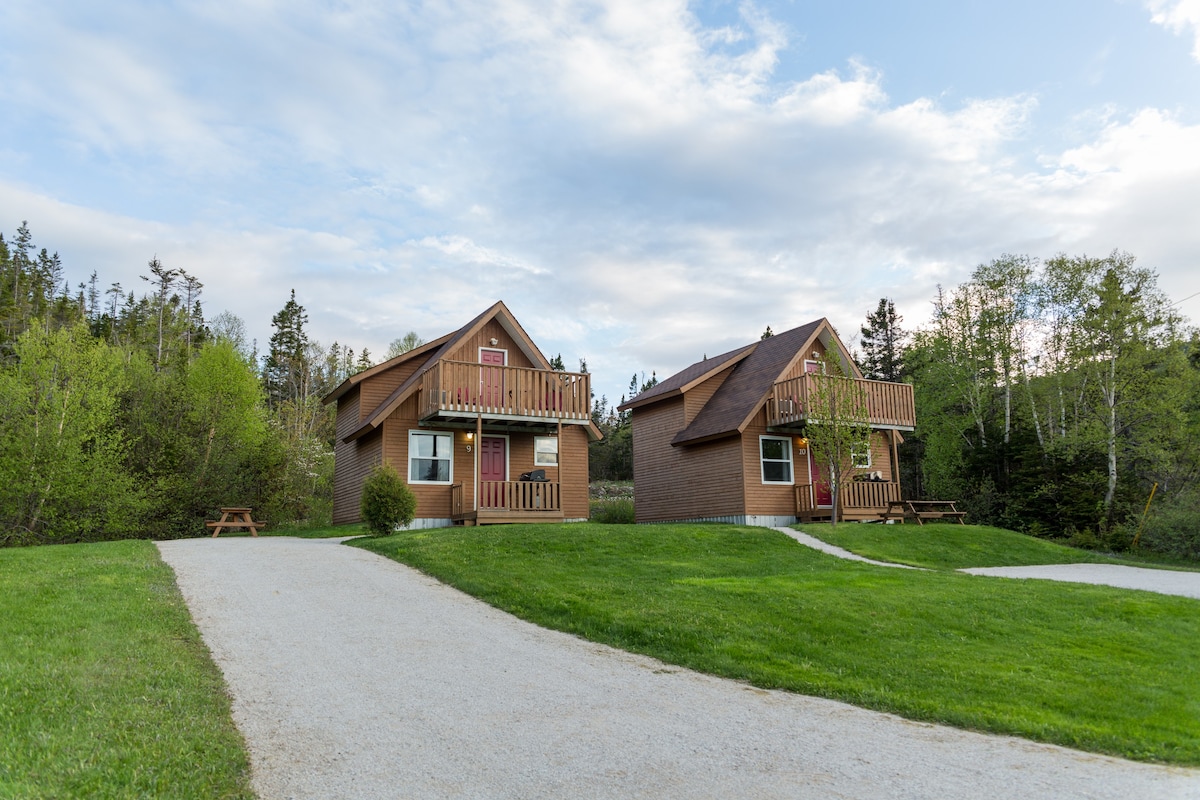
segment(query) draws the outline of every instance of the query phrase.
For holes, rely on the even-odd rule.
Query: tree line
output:
[[[35,248],[27,223],[9,240],[0,234],[0,545],[142,537],[167,538],[194,535],[220,506],[247,505],[270,524],[324,524],[331,515],[334,418],[319,399],[355,371],[371,364],[369,353],[356,354],[335,342],[327,348],[307,337],[307,316],[293,294],[274,317],[268,351],[261,356],[246,338],[244,321],[226,311],[207,318],[202,300],[203,282],[184,270],[151,259],[137,291],[114,282],[103,289],[96,273],[72,287],[57,254]]]
[[[1134,542],[1189,558],[1200,558],[1200,389],[1200,338],[1157,285],[1155,272],[1137,265],[1133,256],[1116,251],[1103,258],[1057,255],[1047,260],[1009,254],[977,267],[967,281],[953,289],[938,288],[931,322],[909,334],[891,301],[883,297],[861,330],[859,362],[867,377],[913,383],[918,427],[901,448],[904,490],[914,497],[957,499],[973,520],[1039,535],[1069,537],[1079,544],[1124,549]]]

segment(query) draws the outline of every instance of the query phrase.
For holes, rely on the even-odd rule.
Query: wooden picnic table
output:
[[[899,519],[902,525],[905,519],[915,519],[919,525],[924,525],[926,520],[954,519],[960,524],[964,524],[965,513],[956,509],[956,501],[950,500],[893,500],[888,502],[888,510],[880,513],[880,517],[886,520],[891,519]]]
[[[219,521],[206,521],[206,527],[215,528],[211,538],[216,538],[223,529],[249,529],[253,537],[258,537],[257,528],[265,527],[263,523],[252,520],[252,508],[230,507],[220,509],[222,515]]]

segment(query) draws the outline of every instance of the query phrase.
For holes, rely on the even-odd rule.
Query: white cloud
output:
[[[1145,5],[1151,12],[1151,18],[1154,23],[1159,24],[1178,35],[1191,35],[1194,39],[1192,54],[1195,60],[1200,61],[1200,0],[1145,0]]]

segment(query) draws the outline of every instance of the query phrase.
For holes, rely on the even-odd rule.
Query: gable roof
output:
[[[358,377],[360,382],[364,378],[414,359],[424,357],[424,361],[415,372],[365,417],[359,427],[345,437],[344,441],[352,441],[378,428],[388,416],[416,391],[424,374],[453,351],[460,342],[478,332],[485,324],[494,319],[499,322],[512,337],[520,350],[534,363],[543,369],[550,369],[549,362],[532,341],[503,302],[499,301],[459,329],[432,342],[355,376],[345,382],[324,399],[327,404],[352,388],[346,385]]]
[[[812,346],[816,340],[841,352],[855,374],[859,370],[848,357],[848,352],[827,319],[823,318],[772,336],[735,351],[694,364],[624,404],[621,409],[632,409],[681,394],[721,370],[733,365],[733,370],[688,426],[678,433],[671,441],[672,445],[693,444],[743,432],[766,400],[772,388]]]

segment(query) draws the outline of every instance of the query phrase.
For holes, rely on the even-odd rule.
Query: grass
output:
[[[1200,608],[1194,600],[1082,585],[992,579],[947,572],[917,572],[847,562],[798,546],[777,531],[722,525],[574,525],[503,526],[408,532],[354,543],[404,562],[530,621],[679,665],[772,688],[828,697],[917,719],[1015,735],[1128,758],[1200,766],[1200,663],[1193,657],[1200,634]]]
[[[1164,566],[1154,559],[1119,557],[1069,546],[995,527],[946,523],[891,525],[845,523],[835,526],[824,524],[802,524],[794,527],[810,535],[859,555],[877,560],[937,570],[951,570],[979,567],[1082,563],[1099,563],[1146,567]]]
[[[243,739],[233,725],[223,680],[204,646],[175,585],[174,577],[150,541],[121,542],[0,549],[0,797],[41,798],[253,798]]]
[[[285,536],[299,538],[330,538],[365,535],[367,531],[366,525],[362,523],[345,525],[312,527],[286,527],[275,529],[264,529],[259,532],[259,536]],[[232,534],[249,536],[249,532],[241,531]],[[228,533],[222,532],[220,537],[226,537]]]

